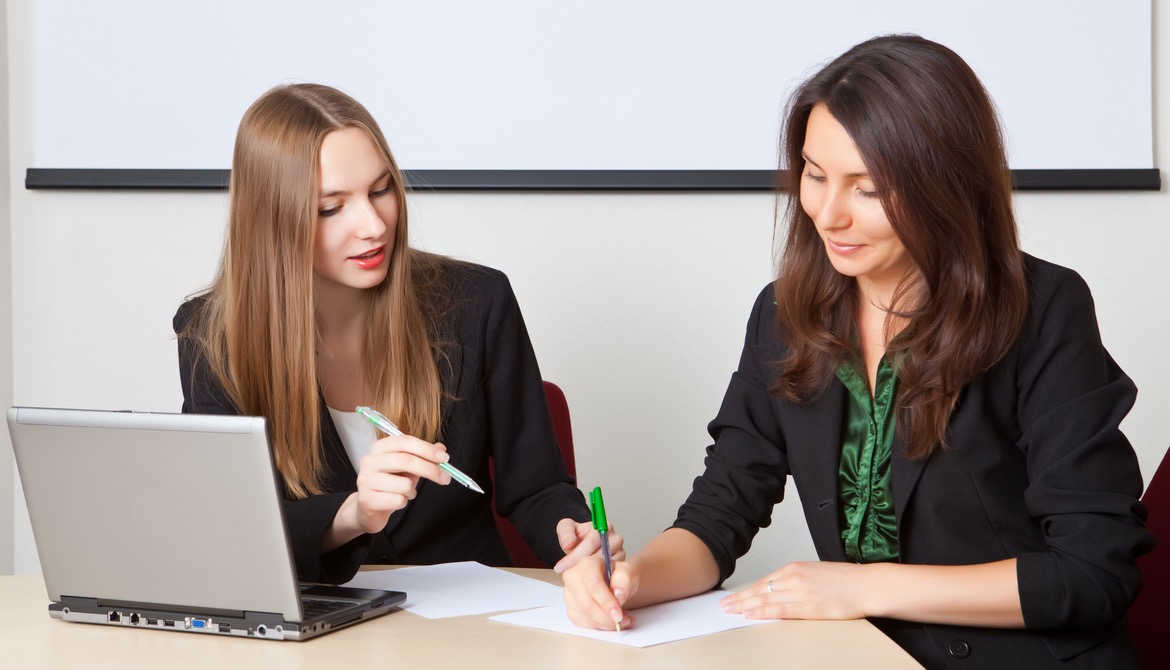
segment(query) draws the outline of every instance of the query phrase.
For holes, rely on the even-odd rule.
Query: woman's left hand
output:
[[[866,587],[862,573],[866,566],[851,563],[831,562],[796,562],[787,565],[771,573],[749,587],[722,599],[719,604],[727,613],[742,613],[747,619],[810,619],[841,620],[865,618],[867,614],[863,605]]]
[[[555,572],[560,573],[574,565],[584,557],[600,553],[600,534],[594,530],[591,522],[577,522],[569,518],[564,518],[557,525],[557,536],[562,549],[566,555],[554,567]],[[625,560],[624,542],[622,536],[611,528],[608,534],[611,556],[614,562]]]

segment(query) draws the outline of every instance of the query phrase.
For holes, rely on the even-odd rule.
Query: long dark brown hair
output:
[[[320,146],[325,136],[338,129],[359,128],[369,136],[387,164],[399,211],[387,279],[367,292],[368,328],[362,354],[375,405],[405,431],[433,441],[440,435],[442,390],[438,366],[444,353],[437,334],[446,271],[452,261],[408,247],[405,180],[380,129],[366,108],[345,93],[327,86],[307,83],[279,86],[262,95],[245,113],[238,130],[231,172],[229,227],[218,275],[206,294],[207,308],[182,336],[196,338],[211,369],[242,413],[267,417],[277,465],[290,492],[297,498],[320,492],[324,465],[319,426],[321,416],[316,363],[316,322],[312,257],[317,219]]]
[[[963,387],[1003,357],[1023,326],[1028,302],[1025,272],[1011,203],[1011,179],[996,110],[973,70],[951,49],[914,35],[891,35],[864,41],[831,62],[798,88],[790,100],[782,136],[781,186],[789,192],[783,219],[787,229],[776,285],[777,327],[789,348],[773,391],[795,402],[807,403],[828,387],[837,366],[853,354],[857,333],[858,288],[855,280],[834,271],[814,224],[801,205],[802,150],[811,109],[822,103],[851,136],[877,189],[890,224],[908,252],[916,269],[897,289],[888,315],[905,319],[908,325],[888,346],[898,379],[897,428],[911,458],[925,458],[943,444],[949,420]]]

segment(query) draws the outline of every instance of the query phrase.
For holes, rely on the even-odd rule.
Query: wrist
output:
[[[356,492],[347,496],[338,509],[331,524],[325,528],[322,539],[322,547],[324,551],[330,551],[343,545],[363,533],[359,516],[359,507],[356,502]]]
[[[887,563],[856,564],[858,578],[853,586],[859,598],[858,604],[865,617],[888,617],[891,611],[891,607],[887,593],[889,588],[898,588],[894,585],[897,569],[897,564]]]

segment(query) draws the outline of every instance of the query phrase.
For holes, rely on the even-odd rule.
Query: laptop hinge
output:
[[[114,608],[126,610],[132,609],[182,613],[195,611],[204,616],[244,618],[246,613],[242,610],[201,607],[195,606],[177,606],[168,604],[102,599],[81,599],[86,603],[95,603],[98,608]]]

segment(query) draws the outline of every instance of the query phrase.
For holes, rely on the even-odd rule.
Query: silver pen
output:
[[[394,423],[376,410],[365,406],[357,406],[356,412],[367,419],[375,426],[388,435],[404,435]],[[467,488],[483,495],[483,489],[470,477],[449,463],[444,462],[438,464],[440,468],[447,472],[454,480]]]

